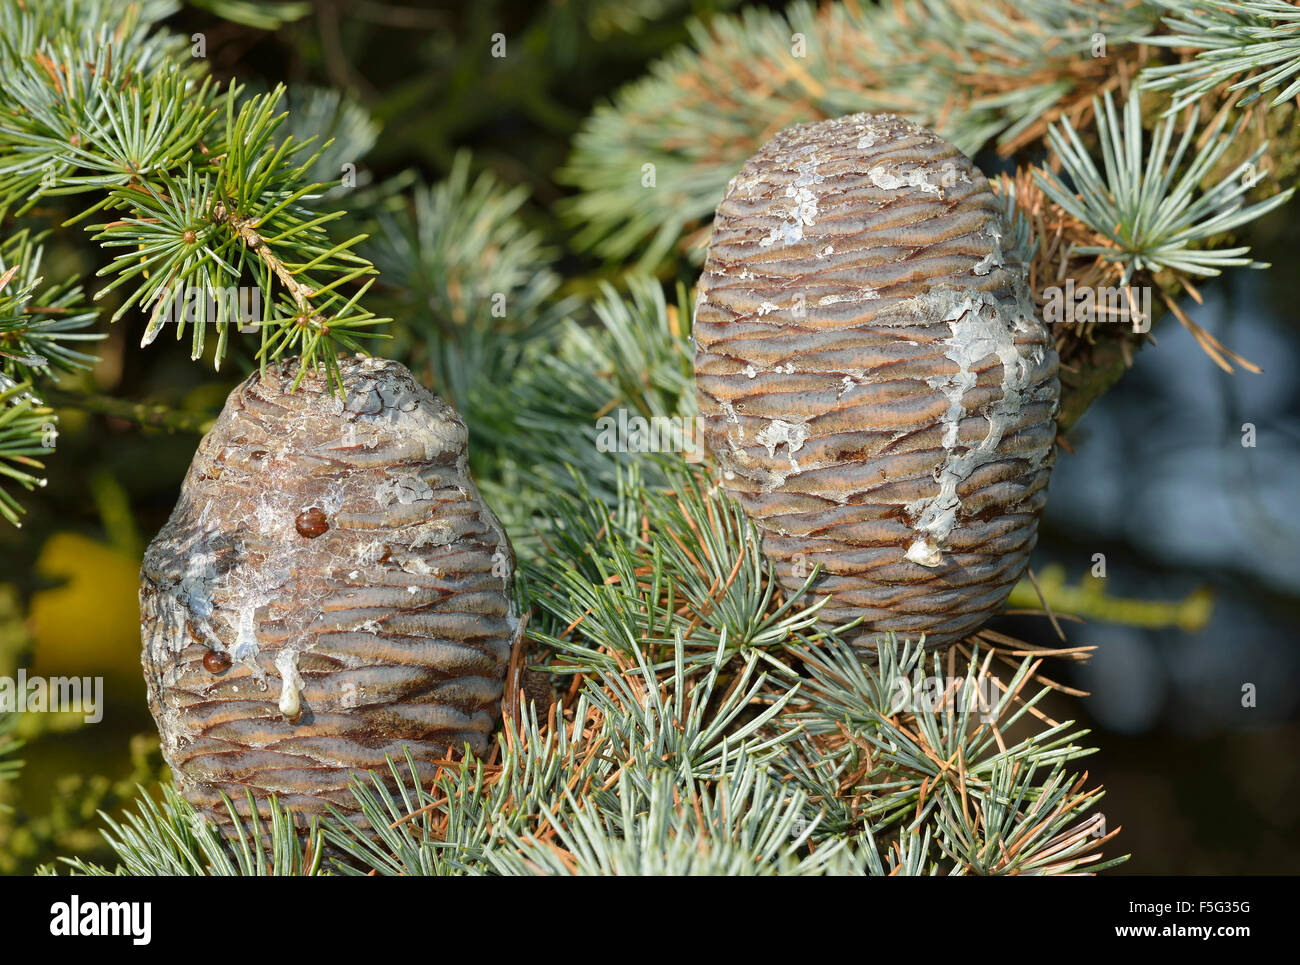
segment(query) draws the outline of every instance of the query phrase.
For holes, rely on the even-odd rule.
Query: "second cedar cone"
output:
[[[855,115],[781,131],[742,167],[718,207],[697,301],[695,323],[697,392],[706,443],[721,467],[723,482],[763,533],[763,547],[787,590],[796,590],[820,563],[813,596],[830,596],[821,618],[833,625],[864,618],[852,638],[870,644],[883,632],[944,645],[974,630],[999,608],[1026,567],[1050,476],[1059,392],[1057,352],[1029,294],[1025,266],[1001,244],[1006,233],[999,201],[974,163],[938,135],[893,115]]]
[[[330,803],[357,819],[347,783],[354,772],[372,770],[387,776],[386,756],[403,768],[408,748],[425,782],[448,752],[485,752],[496,723],[506,667],[520,624],[512,605],[513,554],[506,534],[469,477],[466,428],[455,412],[395,362],[357,357],[339,361],[342,395],[321,374],[311,374],[295,389],[296,363],[270,367],[236,388],[193,460],[172,516],[145,553],[141,591],[143,658],[150,703],[178,789],[218,824],[229,824],[221,792],[247,813],[246,788],[305,814],[321,814]]]

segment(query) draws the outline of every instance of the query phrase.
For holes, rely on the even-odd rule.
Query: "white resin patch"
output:
[[[798,177],[786,188],[785,196],[793,201],[788,219],[772,228],[768,236],[760,241],[760,246],[767,247],[779,242],[785,246],[803,240],[805,227],[812,226],[818,213],[818,198],[809,188],[825,179],[816,172],[817,162],[814,157],[797,164]],[[816,149],[809,147],[802,151],[806,154],[812,153]]]
[[[275,665],[281,676],[281,691],[278,708],[283,716],[290,721],[296,720],[301,714],[300,691],[302,687],[302,681],[297,666],[298,652],[292,648],[284,648],[276,656]]]
[[[783,444],[787,445],[792,465],[797,468],[792,456],[800,449],[810,436],[810,431],[807,425],[789,423],[782,420],[774,420],[759,431],[756,437],[757,441],[767,449],[769,457],[775,457],[776,448]]]
[[[865,301],[877,300],[881,297],[876,290],[868,285],[855,292],[839,293],[825,296],[818,300],[818,306],[825,306],[840,303],[853,303]]]
[[[945,426],[942,444],[948,453],[937,477],[940,489],[935,496],[908,504],[909,513],[915,517],[916,538],[906,552],[907,560],[932,568],[942,562],[943,544],[956,525],[961,500],[956,490],[976,468],[993,460],[1006,429],[1016,421],[1024,401],[1022,394],[1029,384],[1030,366],[1014,345],[1015,332],[1029,330],[1030,323],[1018,303],[1000,301],[985,292],[966,293],[955,298],[953,290],[941,290],[916,299],[946,308],[943,318],[950,324],[951,334],[946,341],[945,356],[958,365],[957,373],[928,380],[950,401],[941,423]],[[990,355],[996,355],[1002,366],[1001,398],[987,409],[988,430],[981,443],[958,454],[958,435],[965,412],[964,396],[979,380],[973,366]]]
[[[995,267],[1003,267],[1005,263],[1001,245],[1002,234],[991,230],[987,232],[992,244],[991,251],[972,268],[973,273],[980,276],[987,275]]]
[[[867,175],[875,186],[884,190],[895,191],[904,187],[914,187],[926,193],[942,196],[941,186],[928,180],[924,169],[919,167],[906,171],[891,170],[883,165],[876,165],[868,170]]]

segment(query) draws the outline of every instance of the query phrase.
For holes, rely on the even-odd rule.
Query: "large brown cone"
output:
[[[799,588],[816,563],[823,567],[814,595],[830,595],[822,618],[832,624],[864,619],[853,638],[867,644],[886,631],[943,645],[975,629],[1001,606],[1028,563],[1052,465],[1059,390],[1057,354],[1028,294],[1025,267],[1002,244],[1005,233],[999,201],[971,161],[932,132],[892,115],[857,115],[782,131],[743,166],[718,207],[695,310],[696,379],[705,440],[723,470],[723,480],[764,534],[764,549],[787,589]]]
[[[497,718],[503,678],[519,622],[510,604],[514,557],[502,527],[478,494],[466,465],[467,429],[451,408],[422,387],[398,363],[357,357],[340,362],[345,398],[333,393],[323,375],[312,375],[291,392],[297,364],[271,368],[239,386],[200,445],[171,518],[144,555],[141,592],[143,665],[164,754],[185,797],[223,824],[228,820],[218,792],[225,792],[245,812],[245,787],[261,798],[273,793],[295,812],[323,813],[328,802],[352,813],[355,801],[345,788],[353,771],[386,768],[385,755],[401,762],[408,747],[426,780],[447,751],[485,751]]]

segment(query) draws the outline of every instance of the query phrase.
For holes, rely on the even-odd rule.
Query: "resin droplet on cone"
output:
[[[408,747],[424,779],[433,776],[432,761],[466,746],[484,753],[498,716],[503,678],[520,621],[510,605],[514,558],[505,533],[477,491],[467,468],[467,432],[458,415],[395,362],[357,357],[339,362],[345,395],[332,394],[323,374],[309,376],[291,392],[296,363],[271,368],[239,385],[197,451],[171,519],[145,552],[141,591],[143,661],[151,705],[179,790],[221,824],[229,821],[218,793],[225,792],[246,813],[245,787],[304,813],[324,813],[328,803],[350,813],[356,805],[346,786],[353,771],[386,768],[385,755],[402,764]]]
[[[762,531],[764,549],[786,589],[795,590],[822,564],[814,596],[830,595],[821,618],[830,625],[864,618],[853,637],[866,644],[888,631],[942,645],[973,631],[1000,607],[1026,567],[1050,475],[1059,391],[1057,355],[1028,291],[1025,267],[1005,248],[1001,205],[977,167],[938,135],[893,115],[856,115],[779,132],[731,181],[716,214],[694,318],[697,392],[706,443],[721,467],[723,482]]]

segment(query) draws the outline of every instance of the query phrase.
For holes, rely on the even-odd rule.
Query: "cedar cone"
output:
[[[374,769],[387,776],[386,755],[402,764],[408,747],[424,781],[451,751],[485,752],[498,717],[504,672],[520,625],[511,597],[514,557],[506,533],[480,496],[467,469],[467,430],[455,412],[396,362],[360,357],[340,360],[341,397],[322,374],[311,374],[295,389],[296,362],[271,367],[236,388],[196,453],[173,514],[144,555],[141,598],[144,673],[165,756],[185,797],[222,826],[230,822],[218,793],[224,791],[245,814],[247,787],[260,798],[273,793],[295,813],[322,814],[330,803],[359,822],[347,783],[353,772]]]
[[[781,131],[744,165],[719,204],[698,293],[695,323],[697,393],[706,443],[722,470],[723,485],[738,499],[763,535],[764,550],[787,590],[796,590],[821,563],[813,594],[830,598],[820,614],[829,624],[863,619],[853,638],[864,645],[886,631],[945,645],[974,630],[1001,606],[1028,563],[1052,465],[1059,386],[1053,342],[1029,295],[1025,266],[1000,243],[1007,233],[998,200],[975,164],[938,135],[893,115],[856,115]]]

